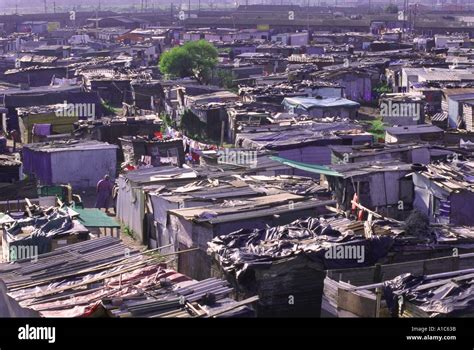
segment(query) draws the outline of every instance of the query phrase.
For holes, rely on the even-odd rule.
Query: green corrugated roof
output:
[[[290,167],[309,172],[314,173],[326,175],[330,176],[343,177],[343,175],[325,166],[320,165],[316,165],[299,162],[293,161],[283,158],[275,156],[271,156],[270,159],[281,163]]]
[[[71,209],[79,214],[78,220],[86,227],[101,228],[120,228],[120,224],[115,220],[102,211],[98,209],[92,208],[82,209],[76,208]]]

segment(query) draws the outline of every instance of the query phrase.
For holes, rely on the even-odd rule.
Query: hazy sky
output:
[[[141,0],[0,0],[0,11],[14,14],[17,5],[20,13],[27,13],[44,12],[45,7],[44,2],[46,1],[47,12],[53,12],[54,3],[57,11],[68,10],[75,6],[79,6],[85,9],[96,9],[100,3],[102,9],[108,9],[117,10],[135,7],[137,9],[141,7]],[[185,4],[187,5],[189,0],[142,0],[147,3],[149,8],[158,7],[169,7],[171,3],[176,5]],[[213,3],[219,7],[225,6],[224,3],[228,6],[235,6],[236,3],[245,4],[247,0],[201,0],[201,5],[206,8],[209,3]],[[334,5],[336,1],[338,5],[342,5],[346,2],[353,4],[358,1],[363,1],[365,0],[310,0],[311,6],[323,3],[330,5]],[[298,4],[307,6],[308,0],[273,0],[274,5],[275,4]],[[403,4],[403,0],[370,0],[373,6],[384,4],[394,3]],[[272,3],[272,0],[248,0],[250,4]],[[428,4],[432,4],[438,0],[410,0],[410,3],[423,2]],[[197,6],[198,0],[191,0],[192,7]],[[460,2],[468,3],[473,0],[457,0]],[[369,0],[364,1],[368,4]]]

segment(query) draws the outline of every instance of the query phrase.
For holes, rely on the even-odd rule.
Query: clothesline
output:
[[[196,151],[214,149],[212,150],[217,150],[220,148],[216,145],[212,145],[203,143],[192,139],[184,135],[180,132],[168,126],[166,130],[166,136],[170,137],[171,138],[181,138],[183,139],[184,147],[189,146],[190,150],[191,151],[195,150]]]

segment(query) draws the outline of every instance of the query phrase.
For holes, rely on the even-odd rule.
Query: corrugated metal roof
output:
[[[438,127],[433,125],[426,124],[422,124],[420,125],[412,125],[400,127],[389,127],[385,129],[387,133],[394,135],[408,135],[412,134],[433,133],[443,133],[444,131]]]
[[[57,152],[78,151],[89,150],[118,149],[118,146],[103,142],[88,140],[73,141],[69,140],[70,141],[58,141],[43,143],[36,143],[24,145],[23,147],[33,150],[33,151],[50,153]]]
[[[449,192],[458,191],[462,191],[462,190],[474,192],[474,162],[459,162],[457,163],[444,163],[428,165],[426,171],[422,171],[420,175],[434,182]]]
[[[289,107],[300,108],[304,109],[309,110],[313,108],[320,108],[343,107],[347,107],[351,108],[360,106],[360,104],[356,102],[343,98],[325,98],[321,99],[304,97],[288,97],[283,100],[282,104]]]
[[[52,252],[38,256],[37,261],[25,260],[9,264],[0,264],[0,280],[5,284],[9,305],[0,312],[7,310],[9,316],[32,315],[46,317],[78,317],[91,316],[102,307],[111,317],[163,317],[173,315],[181,317],[209,317],[223,305],[237,304],[229,296],[233,289],[223,280],[212,278],[199,282],[166,267],[158,257],[140,252],[125,245],[117,238],[108,236],[59,248]],[[206,311],[197,315],[188,309],[188,304],[207,305],[206,299],[211,294],[218,302],[214,303],[210,302]]]

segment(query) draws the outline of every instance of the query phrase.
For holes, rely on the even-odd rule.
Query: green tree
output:
[[[160,60],[159,67],[161,72],[169,75],[173,77],[185,77],[193,75],[192,66],[192,59],[190,53],[183,47],[176,47],[161,55]]]
[[[187,77],[191,76],[197,79],[200,84],[208,83],[211,77],[213,69],[216,67],[218,60],[218,51],[213,45],[204,40],[200,40],[198,41],[190,41],[180,47],[176,47],[165,53],[161,56],[159,66],[162,73],[175,77]]]

